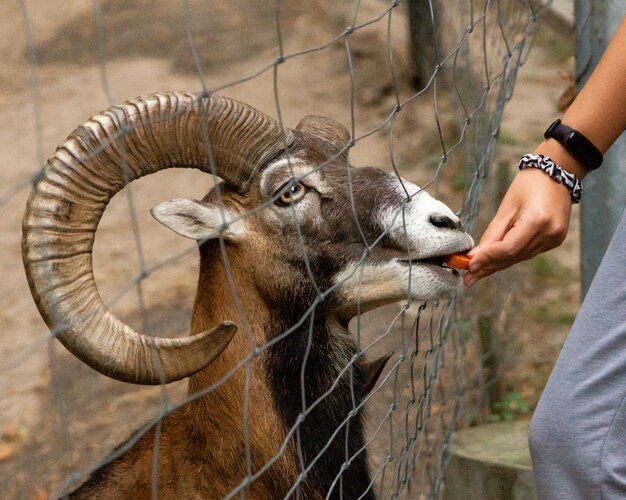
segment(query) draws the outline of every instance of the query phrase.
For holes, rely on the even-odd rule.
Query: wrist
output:
[[[547,155],[533,153],[524,155],[520,160],[519,167],[520,170],[531,168],[540,170],[557,183],[562,185],[569,191],[572,203],[580,203],[583,188],[581,183],[575,174],[563,168]]]
[[[535,168],[522,168],[517,174],[515,178],[525,189],[535,194],[540,193],[552,202],[559,204],[565,204],[572,207],[571,194],[568,188],[561,184],[556,182],[544,172]]]
[[[567,171],[575,175],[581,181],[589,171],[557,141],[553,139],[545,139],[534,151],[535,154],[540,154],[548,157]]]

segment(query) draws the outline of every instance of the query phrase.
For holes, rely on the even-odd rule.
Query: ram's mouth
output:
[[[451,274],[455,276],[459,276],[459,272],[457,270],[450,267],[446,264],[447,255],[443,255],[421,259],[399,259],[398,262],[404,265],[420,265],[425,264],[429,265],[436,266],[443,269]]]

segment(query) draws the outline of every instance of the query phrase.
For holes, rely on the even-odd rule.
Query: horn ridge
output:
[[[296,130],[305,133],[310,134],[323,140],[334,148],[338,152],[344,149],[349,142],[351,137],[350,133],[343,124],[330,118],[316,115],[310,115],[303,118],[297,125]]]
[[[92,117],[68,136],[44,167],[31,192],[23,221],[22,254],[31,293],[44,321],[69,351],[101,373],[123,381],[142,384],[155,384],[177,380],[193,374],[208,365],[226,346],[236,331],[235,325],[227,321],[207,332],[180,339],[149,337],[135,331],[117,318],[109,311],[98,293],[93,273],[92,251],[96,228],[109,200],[130,181],[165,168],[176,167],[195,168],[211,174],[211,156],[218,176],[244,192],[257,171],[294,141],[292,132],[248,105],[217,95],[206,96],[183,92],[170,92],[141,97],[110,108]]]

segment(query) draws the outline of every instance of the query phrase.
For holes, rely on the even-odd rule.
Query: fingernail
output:
[[[469,268],[470,272],[475,273],[481,269],[482,267],[482,265],[478,263],[473,263],[475,264],[470,264]]]
[[[467,287],[469,288],[473,287],[477,280],[476,278],[470,278],[465,282]]]

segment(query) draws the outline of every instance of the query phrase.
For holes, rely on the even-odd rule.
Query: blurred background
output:
[[[162,387],[137,387],[107,379],[76,360],[51,337],[32,302],[20,260],[21,220],[33,178],[57,146],[75,127],[105,107],[139,95],[168,90],[214,91],[246,102],[294,127],[305,114],[328,115],[349,127],[357,144],[350,150],[350,163],[393,169],[450,205],[478,241],[516,170],[518,157],[536,147],[545,128],[568,104],[574,96],[574,41],[572,1],[559,1],[547,9],[541,2],[510,0],[357,1],[183,0],[21,0],[0,4],[0,394],[0,490],[6,498],[47,498],[77,484],[129,434],[185,396],[185,382]],[[378,496],[429,497],[440,495],[446,461],[445,446],[455,428],[530,417],[579,304],[578,216],[575,211],[569,236],[560,248],[497,275],[443,303],[391,305],[354,320],[352,326],[372,356],[393,350],[394,355],[368,405],[369,447]],[[152,336],[186,336],[198,271],[195,245],[162,228],[149,216],[149,208],[172,197],[202,198],[211,182],[199,172],[175,170],[140,179],[113,198],[99,227],[94,254],[95,274],[100,293],[113,312],[135,328]]]

